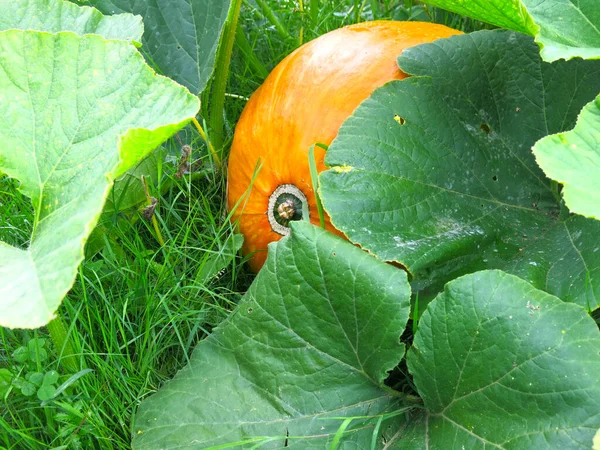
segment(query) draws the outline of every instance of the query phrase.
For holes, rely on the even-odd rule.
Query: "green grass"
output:
[[[195,345],[226,317],[241,298],[253,279],[240,256],[231,257],[231,241],[234,231],[229,223],[225,203],[226,176],[216,171],[197,132],[188,127],[166,144],[169,154],[175,157],[184,143],[194,147],[193,157],[199,168],[194,175],[175,179],[176,165],[165,164],[159,186],[152,186],[152,194],[159,199],[156,215],[159,232],[136,211],[105,215],[99,232],[94,235],[74,286],[59,310],[75,353],[77,368],[73,371],[61,350],[53,347],[46,328],[34,331],[0,329],[0,369],[6,368],[23,380],[28,373],[56,370],[60,376],[57,386],[65,382],[76,372],[84,374],[54,400],[43,403],[35,395],[25,396],[14,385],[0,401],[0,449],[130,449],[132,415],[138,404],[185,365]],[[416,5],[411,1],[304,0],[302,12],[297,1],[271,0],[256,3],[248,0],[243,4],[239,27],[245,34],[236,41],[226,106],[226,129],[229,139],[246,100],[280,60],[304,42],[343,25],[374,18],[432,20],[470,31],[483,25],[450,14]],[[29,200],[18,192],[18,182],[0,176],[0,239],[12,245],[26,247],[31,230],[32,210]],[[14,351],[31,341],[43,344],[48,356],[39,355],[26,362],[15,360]],[[271,12],[266,11],[260,4],[270,5]]]

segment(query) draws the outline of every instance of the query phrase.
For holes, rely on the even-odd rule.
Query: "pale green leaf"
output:
[[[540,291],[517,277],[498,271],[484,271],[455,280],[431,303],[422,318],[408,357],[408,366],[414,377],[414,382],[424,402],[427,411],[411,414],[411,424],[399,433],[387,448],[444,450],[463,449],[590,449],[594,435],[600,424],[600,334],[596,325],[583,309]]]
[[[261,449],[288,447],[302,450],[328,448],[345,419],[357,416],[346,429],[340,448],[369,448],[378,415],[391,413],[402,407],[401,398],[382,385],[387,374],[404,355],[404,345],[398,340],[408,318],[410,292],[405,272],[380,262],[339,238],[306,222],[295,222],[290,237],[270,246],[267,263],[237,308],[223,324],[197,346],[189,365],[157,393],[143,402],[137,414],[133,428],[135,449],[205,449],[220,445],[224,448],[249,448],[262,441]],[[384,420],[379,434],[388,438],[398,429],[400,417]]]
[[[20,181],[22,190],[32,201],[35,210],[34,227],[29,248],[25,250],[0,243],[0,326],[36,328],[47,323],[72,285],[79,264],[83,258],[83,247],[98,218],[113,180],[128,170],[193,117],[199,108],[199,101],[187,91],[170,80],[156,75],[145,63],[135,48],[124,41],[108,41],[97,35],[78,36],[70,32],[54,34],[28,31],[9,30],[0,33],[0,117],[3,123],[0,129],[0,171]]]
[[[0,31],[11,29],[32,30],[52,32],[71,31],[80,34],[98,34],[108,39],[120,39],[141,42],[143,31],[142,17],[129,14],[121,14],[113,16],[103,16],[97,9],[89,7],[80,7],[70,2],[63,0],[0,0]]]
[[[426,3],[502,27],[529,34],[535,37],[541,48],[541,55],[544,60],[549,61],[579,57],[586,59],[600,59],[600,8],[597,0],[434,0],[425,0]]]
[[[592,450],[600,450],[600,428],[596,433],[593,440],[593,445]]]
[[[563,196],[567,205],[572,212],[600,220],[600,96],[585,107],[579,117],[576,127],[571,131],[546,137],[537,142],[533,149],[537,162],[548,176],[564,185]]]
[[[399,60],[402,69],[413,76],[405,80],[390,83],[376,91],[345,123],[326,154],[326,163],[334,168],[320,175],[321,197],[334,225],[352,240],[382,259],[401,263],[413,274],[416,282],[437,292],[444,283],[461,275],[483,269],[499,268],[520,276],[562,299],[594,310],[600,304],[600,222],[569,214],[561,208],[556,192],[535,161],[531,148],[542,137],[572,128],[582,107],[596,96],[600,80],[600,61],[561,61],[551,64],[542,62],[531,37],[497,29],[458,36],[405,50]]]

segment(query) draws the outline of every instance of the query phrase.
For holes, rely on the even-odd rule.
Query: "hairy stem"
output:
[[[228,15],[224,28],[223,34],[217,59],[217,63],[214,75],[209,122],[213,135],[211,140],[218,156],[222,151],[225,139],[224,132],[224,104],[227,84],[229,76],[229,70],[233,48],[242,1],[243,0],[233,0]]]
[[[279,34],[283,39],[287,39],[292,38],[287,30],[282,24],[276,14],[265,0],[255,0],[257,4],[261,9],[263,13],[267,19],[275,28]],[[300,0],[300,5],[302,5],[302,0]]]

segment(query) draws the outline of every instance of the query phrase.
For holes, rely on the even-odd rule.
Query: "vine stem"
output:
[[[255,0],[257,4],[261,9],[263,13],[267,19],[275,28],[283,39],[290,39],[291,36],[279,19],[268,3],[264,0]],[[300,6],[302,9],[302,0],[300,0]]]
[[[224,104],[229,72],[230,63],[233,49],[242,0],[232,0],[232,2],[224,28],[223,36],[218,54],[216,69],[215,68],[212,96],[212,102],[209,117],[209,124],[213,134],[211,141],[212,141],[217,159],[214,160],[219,162],[219,166],[221,159],[219,155],[224,144]]]
[[[77,362],[70,339],[68,337],[65,325],[60,315],[58,315],[53,320],[49,322],[47,326],[51,339],[61,358],[61,360],[66,368],[74,373],[77,372],[78,368]]]

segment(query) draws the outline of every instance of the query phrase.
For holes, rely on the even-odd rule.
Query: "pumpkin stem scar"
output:
[[[335,166],[331,168],[331,169],[337,173],[346,173],[351,171],[354,170],[354,167],[347,165],[344,165],[340,166]]]
[[[306,197],[302,191],[293,184],[285,184],[277,187],[270,196],[267,213],[270,225],[273,231],[283,236],[290,235],[290,230],[289,225],[291,221],[295,221],[309,218],[304,216],[304,212],[308,213],[308,203]]]

